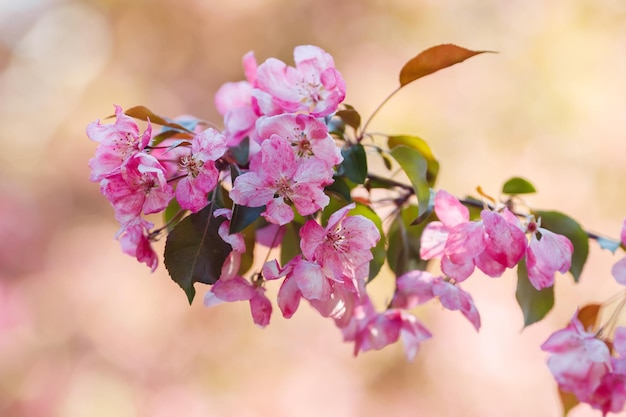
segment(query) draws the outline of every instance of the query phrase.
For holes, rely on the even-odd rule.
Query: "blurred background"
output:
[[[294,45],[316,44],[332,54],[348,85],[347,101],[366,117],[395,86],[401,65],[425,48],[449,41],[475,50],[489,49],[500,53],[483,55],[413,83],[397,95],[373,121],[371,131],[418,134],[428,141],[442,164],[439,186],[461,197],[479,187],[496,196],[506,178],[518,175],[530,179],[540,192],[526,200],[535,208],[558,209],[578,219],[588,230],[618,238],[626,207],[623,180],[626,173],[626,80],[626,3],[621,0],[478,0],[327,0],[305,1],[283,0],[0,0],[0,395],[0,417],[327,416],[560,416],[556,388],[539,347],[549,334],[566,323],[580,304],[604,301],[621,290],[609,275],[615,257],[591,243],[591,256],[579,286],[568,276],[557,276],[557,304],[546,320],[522,331],[522,317],[514,299],[515,277],[512,273],[496,280],[477,275],[465,283],[482,314],[483,326],[478,335],[459,313],[449,313],[433,303],[419,312],[434,336],[411,364],[406,361],[400,344],[352,358],[352,345],[342,344],[339,330],[303,305],[292,320],[284,320],[276,310],[270,326],[262,331],[253,325],[246,302],[204,309],[201,288],[192,307],[161,266],[155,274],[122,253],[114,236],[118,228],[112,209],[89,178],[87,162],[97,146],[84,135],[86,124],[113,114],[113,103],[127,108],[141,104],[170,117],[188,113],[220,123],[212,98],[222,82],[242,80],[241,56],[252,49],[260,63],[272,55],[291,63]],[[384,277],[375,282],[381,300],[391,297]],[[601,415],[581,405],[570,416]]]

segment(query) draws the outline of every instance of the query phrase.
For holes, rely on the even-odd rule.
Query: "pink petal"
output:
[[[448,236],[448,229],[442,222],[434,221],[427,224],[422,233],[420,245],[420,259],[427,260],[443,256],[445,246]]]
[[[331,295],[331,289],[330,282],[323,273],[322,268],[317,264],[303,260],[296,264],[293,271],[293,275],[297,283],[298,287],[303,297],[309,300],[315,299],[318,300],[328,300]]]
[[[495,261],[509,268],[514,267],[526,253],[527,241],[525,234],[517,225],[509,223],[503,216],[498,213],[487,210],[483,210],[481,214],[485,227],[485,231],[487,235],[486,250]]]
[[[446,191],[444,190],[439,190],[436,195],[434,200],[435,204],[435,212],[443,224],[450,228],[454,227],[461,223],[468,222],[469,220],[469,212],[468,208],[462,205],[458,199]]]
[[[626,257],[624,258],[614,264],[611,271],[613,276],[617,282],[623,285],[626,285]]]

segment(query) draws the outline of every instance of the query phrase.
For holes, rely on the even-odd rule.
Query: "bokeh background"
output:
[[[342,343],[339,331],[304,304],[291,321],[275,313],[270,326],[262,331],[252,324],[246,303],[203,308],[200,295],[192,307],[162,267],[154,274],[120,251],[112,209],[88,177],[87,162],[96,147],[83,133],[88,122],[113,114],[113,103],[127,108],[142,103],[162,115],[191,114],[220,123],[212,98],[221,83],[243,79],[241,56],[252,49],[260,62],[273,55],[290,63],[294,45],[317,44],[332,54],[349,87],[347,101],[367,116],[397,84],[397,74],[405,61],[429,46],[451,42],[473,49],[496,50],[499,54],[483,55],[414,83],[395,97],[371,124],[372,131],[417,134],[428,140],[442,165],[439,186],[461,196],[479,186],[495,196],[505,180],[519,174],[534,182],[540,193],[527,199],[534,208],[557,208],[577,218],[589,230],[617,238],[626,210],[623,182],[626,171],[626,4],[621,0],[450,0],[234,0],[0,0],[0,323],[0,417],[333,416],[560,416],[556,388],[539,347],[552,331],[563,326],[580,304],[604,301],[621,290],[609,274],[616,257],[592,244],[591,257],[579,286],[568,276],[557,277],[557,304],[546,320],[522,331],[522,318],[514,299],[515,277],[510,274],[496,280],[476,275],[463,286],[473,294],[484,323],[478,335],[460,314],[450,313],[433,304],[418,312],[434,335],[411,364],[406,361],[400,344],[352,358],[352,346]],[[374,284],[381,300],[390,298],[384,277]],[[571,416],[601,415],[582,405]]]

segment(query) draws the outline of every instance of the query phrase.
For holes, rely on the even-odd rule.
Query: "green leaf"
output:
[[[171,128],[179,131],[191,133],[193,134],[193,132],[185,127],[180,123],[173,122],[169,119],[158,115],[154,113],[150,110],[144,106],[136,106],[126,110],[125,113],[127,116],[146,121],[148,120],[153,123]]]
[[[364,184],[368,171],[366,155],[364,148],[361,144],[353,144],[348,147],[342,148],[341,153],[344,159],[340,167],[340,174],[345,176],[350,180],[358,184]]]
[[[180,214],[182,210],[176,198],[173,198],[170,202],[166,208],[164,212],[164,222],[167,226],[167,231],[170,232],[172,231],[176,224],[169,224],[174,218],[176,216]]]
[[[352,201],[350,185],[346,182],[345,178],[340,176],[333,176],[334,182],[325,188],[325,192],[334,194],[340,197],[347,202],[351,202]]]
[[[417,226],[411,226],[411,221],[417,217],[418,207],[411,205],[403,209],[397,217],[393,220],[388,233],[388,243],[387,260],[392,271],[398,276],[406,272],[413,270],[425,270],[428,262],[421,259],[419,255],[422,233],[427,223],[422,223]]]
[[[242,231],[258,219],[259,219],[261,214],[266,208],[266,206],[256,207],[249,207],[236,204],[233,207],[232,218],[230,223],[229,232],[231,234],[237,233]]]
[[[402,87],[418,79],[435,72],[463,61],[479,54],[491,52],[492,51],[474,51],[451,44],[442,44],[425,50],[407,62],[402,68],[399,76],[400,86]]]
[[[541,219],[541,227],[558,234],[566,236],[572,243],[574,248],[571,266],[569,271],[573,275],[575,282],[578,282],[589,253],[589,245],[588,236],[580,224],[570,217],[562,213],[555,211],[536,211],[534,216]]]
[[[527,180],[523,178],[519,177],[513,177],[507,181],[503,186],[502,192],[505,194],[515,195],[524,194],[535,193],[536,191],[535,187]]]
[[[398,145],[391,150],[391,155],[400,165],[406,174],[414,188],[418,201],[418,217],[427,212],[429,206],[430,194],[430,188],[426,178],[427,174],[427,161],[418,150],[403,145]]]
[[[281,244],[280,264],[283,266],[293,258],[301,253],[300,247],[300,243],[299,230],[301,226],[299,224],[292,222],[282,227],[286,227],[286,231],[282,239]]]
[[[342,119],[344,123],[354,129],[358,129],[361,123],[361,119],[360,115],[356,110],[352,109],[346,109],[344,110],[340,110],[335,113],[338,117]]]
[[[417,136],[402,135],[400,136],[388,136],[388,148],[392,149],[397,146],[403,145],[416,150],[427,160],[427,181],[431,188],[434,186],[439,170],[439,164],[437,160],[434,156],[431,149],[425,141]]]
[[[252,267],[254,260],[254,251],[256,242],[255,225],[251,225],[243,231],[244,242],[246,246],[246,250],[241,256],[241,261],[239,269],[239,275],[243,275]]]
[[[224,217],[214,218],[213,209],[210,205],[196,213],[192,213],[180,222],[168,235],[165,248],[165,256],[164,263],[171,277],[185,292],[191,305],[195,294],[194,283],[199,282],[207,284],[213,284],[219,279],[222,266],[226,258],[231,251],[231,246],[222,240],[218,233],[219,225],[224,221]]]
[[[524,328],[543,319],[552,308],[554,304],[554,287],[548,287],[541,290],[535,289],[529,280],[527,271],[525,259],[519,262],[517,269],[518,281],[517,280],[516,298],[518,303],[522,310],[524,319]]]

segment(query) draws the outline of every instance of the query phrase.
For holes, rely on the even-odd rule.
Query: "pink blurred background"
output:
[[[219,122],[212,98],[221,83],[243,79],[241,56],[253,49],[260,62],[273,55],[289,62],[294,45],[317,44],[332,54],[349,87],[347,100],[365,116],[397,85],[397,73],[405,61],[429,46],[450,42],[470,48],[500,51],[498,55],[484,55],[414,83],[394,98],[372,123],[371,131],[418,134],[429,141],[442,166],[439,186],[461,196],[479,186],[496,196],[504,180],[519,174],[532,180],[540,192],[527,200],[535,208],[557,208],[580,220],[587,229],[617,238],[626,210],[623,181],[626,170],[626,80],[626,3],[620,0],[494,1],[375,0],[313,1],[265,0],[214,1],[210,0],[0,0],[0,191],[0,416],[40,417],[301,416],[560,416],[556,389],[538,345],[572,316],[578,305],[606,300],[621,289],[610,278],[610,267],[616,258],[594,245],[581,284],[574,286],[570,276],[557,277],[557,304],[546,320],[522,331],[522,317],[514,300],[515,278],[512,274],[495,280],[476,275],[466,283],[482,313],[483,327],[477,335],[463,317],[432,304],[417,312],[434,334],[413,363],[407,363],[400,345],[352,358],[352,346],[343,344],[338,329],[303,305],[291,321],[274,314],[271,325],[263,331],[253,326],[246,303],[205,308],[201,305],[202,287],[193,307],[161,267],[155,274],[120,252],[112,209],[88,177],[87,162],[96,147],[83,133],[88,122],[113,114],[113,103],[127,108],[140,103],[163,115],[191,114]],[[372,285],[381,304],[390,297],[390,277],[382,277]],[[581,405],[570,416],[601,415]]]

